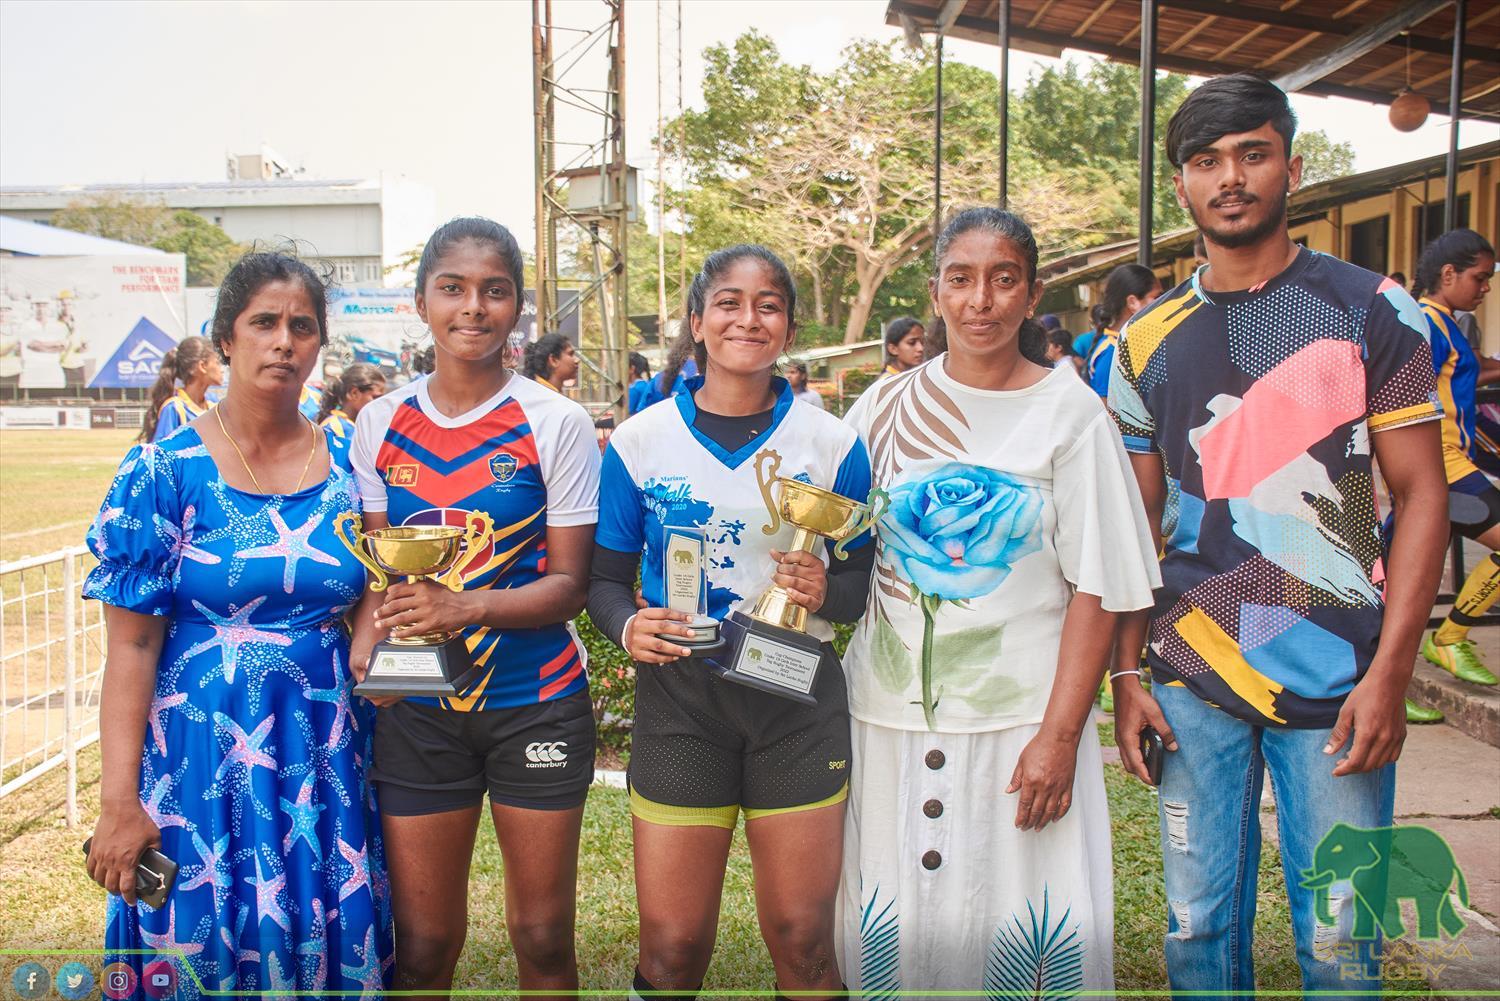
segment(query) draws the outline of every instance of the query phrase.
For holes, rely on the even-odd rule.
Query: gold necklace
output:
[[[237,443],[227,430],[222,419],[219,406],[214,406],[213,411],[221,431],[234,449],[258,494],[266,494]],[[317,427],[308,421],[312,442],[310,453],[299,478],[291,493],[296,493],[301,487],[317,451]]]

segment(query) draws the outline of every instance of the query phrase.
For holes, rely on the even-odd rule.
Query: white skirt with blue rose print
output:
[[[1077,759],[1071,809],[1062,819],[1036,832],[1016,829],[1017,795],[1004,793],[1022,750],[1040,727],[1026,726],[974,733],[927,733],[852,721],[853,756],[838,923],[840,969],[850,987],[870,998],[920,996],[921,991],[1030,992],[1039,989],[1056,998],[1074,991],[1113,991],[1113,903],[1110,826],[1098,736],[1092,724],[1085,727]]]

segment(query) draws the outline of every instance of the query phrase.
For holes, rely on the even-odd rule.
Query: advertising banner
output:
[[[430,343],[426,324],[417,313],[412,288],[349,288],[335,290],[329,301],[328,316],[330,340],[326,355],[342,363],[365,362],[380,366],[389,378],[404,378],[410,374],[413,355]],[[533,337],[535,318],[531,291],[526,290],[527,306],[511,335],[511,345],[518,354]],[[579,324],[577,309],[566,312],[562,322],[562,332],[577,344]],[[561,290],[560,299],[565,309],[579,297],[575,290]]]
[[[162,358],[184,334],[185,307],[184,296],[185,258],[180,253],[142,256],[0,257],[0,386],[57,389],[148,387],[154,382]]]

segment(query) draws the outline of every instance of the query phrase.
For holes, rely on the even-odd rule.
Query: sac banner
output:
[[[130,256],[38,257],[0,257],[0,386],[57,389],[112,388],[150,388],[164,356],[185,333],[185,256],[165,253]]]

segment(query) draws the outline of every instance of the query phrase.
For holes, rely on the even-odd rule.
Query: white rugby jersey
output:
[[[667,526],[702,528],[707,540],[708,615],[721,620],[743,603],[752,602],[770,585],[774,567],[770,551],[789,549],[794,528],[784,522],[773,536],[762,531],[771,519],[757,482],[755,456],[770,448],[782,457],[777,475],[810,483],[865,503],[870,490],[870,467],[865,447],[854,430],[826,412],[796,399],[784,380],[775,380],[778,391],[770,428],[732,454],[693,427],[696,410],[693,395],[703,382],[697,378],[688,381],[688,391],[653,405],[624,423],[611,437],[602,464],[597,544],[620,552],[643,552],[642,593],[651,607],[664,607],[662,563]],[[820,640],[832,639],[832,627],[819,616],[810,615],[807,632]],[[868,544],[868,534],[861,534],[848,548]]]
[[[459,559],[456,572],[467,590],[519,588],[541,579],[546,573],[548,527],[586,526],[596,520],[599,455],[592,423],[581,405],[514,373],[494,395],[465,414],[449,418],[432,403],[427,376],[367,404],[356,420],[350,459],[359,482],[364,511],[385,512],[391,525],[467,525],[470,510],[486,512],[494,522],[489,538],[476,539]],[[462,711],[510,708],[564,697],[587,687],[585,653],[568,622],[499,630],[477,625],[465,628],[464,637],[480,675],[461,695],[440,700],[445,708]],[[423,705],[439,704],[437,699],[422,698]]]

